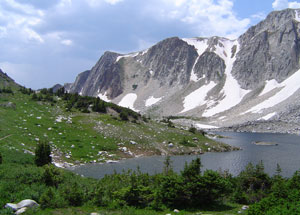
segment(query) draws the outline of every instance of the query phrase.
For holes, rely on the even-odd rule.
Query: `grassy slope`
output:
[[[146,123],[142,121],[138,124],[119,120],[115,117],[105,114],[101,114],[95,113],[87,114],[76,111],[70,112],[65,112],[64,107],[65,103],[61,100],[52,107],[49,103],[32,101],[30,96],[18,92],[13,95],[9,94],[4,94],[0,95],[0,104],[10,101],[16,103],[16,109],[0,107],[0,141],[1,147],[6,147],[12,149],[17,150],[34,152],[36,144],[40,140],[44,140],[51,143],[55,155],[59,157],[59,160],[73,163],[77,161],[82,163],[91,161],[102,162],[106,160],[111,160],[129,157],[136,155],[173,154],[183,154],[190,153],[201,150],[203,152],[210,150],[221,151],[231,150],[226,145],[215,142],[199,134],[194,134],[187,131],[169,127],[164,124],[153,121]],[[196,147],[187,147],[179,144],[185,138]],[[122,152],[119,146],[128,148],[127,152]],[[175,143],[173,148],[168,147],[169,142]],[[136,145],[130,144],[130,141],[136,141]],[[107,151],[100,155],[98,151]],[[128,154],[129,149],[134,155]],[[196,137],[198,141],[192,141]]]
[[[0,151],[3,156],[3,163],[0,167],[1,190],[0,191],[0,207],[2,208],[6,202],[17,202],[23,199],[29,198],[34,199],[40,196],[42,191],[45,189],[45,185],[35,181],[44,170],[35,166],[33,160],[34,156],[23,151],[25,150],[34,152],[38,139],[52,142],[52,149],[66,161],[73,162],[77,160],[81,162],[87,162],[100,159],[106,160],[111,159],[116,159],[130,156],[118,150],[118,144],[122,143],[136,154],[144,154],[149,155],[166,151],[169,153],[176,153],[180,152],[185,153],[196,148],[182,147],[179,143],[184,137],[191,141],[195,136],[200,140],[195,144],[204,151],[213,146],[217,149],[226,146],[217,143],[206,138],[199,134],[196,135],[189,132],[174,128],[170,128],[163,124],[152,121],[145,123],[138,124],[120,121],[111,116],[92,113],[93,114],[85,114],[77,112],[64,112],[64,104],[61,100],[54,107],[47,103],[37,102],[31,100],[30,96],[18,92],[13,95],[9,94],[4,94],[0,95],[0,103],[14,102],[17,109],[0,107]],[[110,215],[143,214],[147,215],[172,213],[169,211],[159,212],[148,210],[139,210],[131,208],[121,210],[111,210],[86,206],[78,208],[58,209],[50,209],[35,211],[36,212],[29,211],[25,214],[86,214],[95,211]],[[205,214],[236,214],[240,206],[234,204],[232,207],[215,209],[211,209],[207,211],[201,211]],[[85,179],[74,175],[65,177],[71,178],[80,184],[84,183],[91,184],[96,182],[92,179]],[[169,149],[164,142],[172,141],[175,145],[174,149]],[[198,214],[195,212],[187,212],[183,211],[178,214]],[[98,155],[98,151],[107,151],[108,153],[104,155]],[[56,119],[62,115],[64,119],[60,122],[56,122]],[[134,146],[128,142],[132,140],[138,143]],[[65,154],[71,154],[71,159],[65,158]],[[205,145],[206,142],[210,142],[210,146]],[[68,118],[73,122],[68,124]],[[65,172],[68,175],[73,174]]]

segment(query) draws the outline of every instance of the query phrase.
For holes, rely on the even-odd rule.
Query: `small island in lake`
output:
[[[251,143],[259,146],[278,146],[278,143],[269,142],[259,141],[255,141]]]

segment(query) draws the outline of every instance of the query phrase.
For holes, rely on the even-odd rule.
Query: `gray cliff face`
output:
[[[223,76],[225,71],[225,67],[226,67],[223,59],[221,58],[216,54],[212,52],[204,52],[199,58],[196,63],[194,69],[195,74],[197,74],[197,77],[205,77],[208,82],[210,81],[219,82]]]
[[[253,89],[262,84],[267,80],[275,79],[277,82],[281,82],[300,68],[299,63],[299,54],[300,48],[299,31],[300,27],[298,22],[294,20],[295,12],[296,11],[288,9],[286,10],[273,12],[263,21],[257,25],[252,27],[244,34],[239,39],[241,46],[234,65],[232,73],[242,87],[246,89]]]
[[[195,61],[198,55],[194,47],[189,45],[180,39],[176,37],[165,40],[150,48],[147,53],[143,57],[142,62],[143,66],[148,68],[154,72],[154,79],[160,80],[161,85],[167,85],[171,86],[175,84],[182,84],[180,85],[188,84],[192,68]]]
[[[76,92],[80,93],[84,86],[90,74],[90,70],[88,70],[86,71],[81,73],[77,76],[75,81],[73,85],[70,87],[69,91],[72,92]]]
[[[99,92],[103,92],[103,91],[107,92],[107,96],[110,98],[114,98],[122,93],[122,76],[123,74],[121,65],[116,61],[117,57],[121,55],[116,53],[110,52],[105,52],[103,56],[99,60],[93,68],[89,71],[80,74],[71,88],[71,92],[77,92],[83,94],[81,95],[97,96]]]

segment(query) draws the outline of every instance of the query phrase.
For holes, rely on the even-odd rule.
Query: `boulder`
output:
[[[0,104],[0,106],[7,108],[16,109],[16,104],[12,102],[8,102],[6,103]]]
[[[19,213],[19,215],[21,211],[20,209],[24,208],[28,208],[37,207],[38,205],[38,203],[33,200],[27,199],[25,200],[23,200],[16,204],[11,203],[7,203],[5,206],[5,208],[10,208],[14,211],[20,211]],[[26,209],[23,209],[22,212],[23,210],[22,214]]]
[[[242,205],[242,210],[246,210],[249,209],[249,206],[245,205],[243,207]]]
[[[15,215],[18,215],[24,213],[27,209],[27,207],[24,207],[20,209],[15,212]]]

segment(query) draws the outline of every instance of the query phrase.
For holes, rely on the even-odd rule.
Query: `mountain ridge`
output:
[[[222,37],[168,38],[145,50],[125,55],[106,51],[89,73],[82,73],[77,77],[75,82],[71,85],[70,92],[77,92],[83,95],[97,96],[105,100],[131,108],[152,116],[160,117],[169,115],[202,118],[202,121],[219,127],[228,126],[237,123],[242,123],[275,117],[281,113],[288,112],[287,105],[296,106],[297,102],[288,103],[287,99],[298,93],[298,88],[294,80],[299,76],[300,36],[299,32],[300,26],[299,9],[288,9],[281,11],[275,11],[269,14],[266,19],[251,27],[235,41]],[[286,98],[282,98],[284,91]]]

